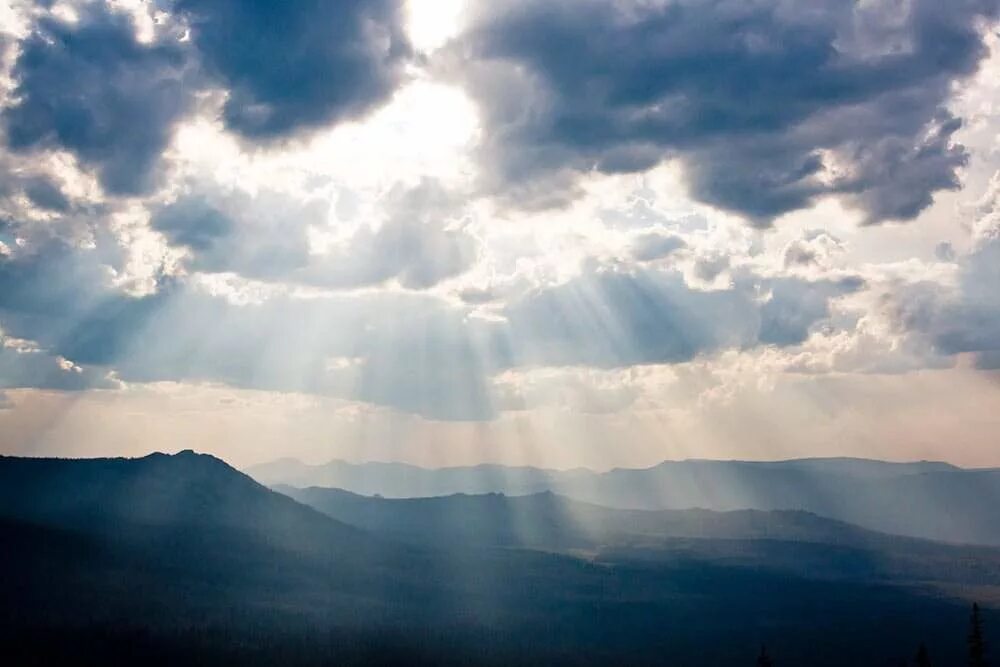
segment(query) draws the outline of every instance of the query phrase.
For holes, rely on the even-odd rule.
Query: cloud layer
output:
[[[403,9],[400,0],[342,0],[335,3],[313,0],[301,2],[249,3],[238,0],[175,0],[174,9],[187,23],[206,70],[229,90],[223,111],[226,126],[249,138],[264,139],[275,138],[361,116],[386,100],[399,85],[412,50],[402,27]]]
[[[71,152],[83,163],[96,169],[104,189],[113,194],[137,194],[153,188],[155,170],[170,138],[172,128],[191,105],[191,91],[186,72],[186,57],[180,45],[168,41],[145,44],[138,42],[134,27],[128,17],[95,4],[83,6],[81,15],[74,24],[44,15],[32,27],[32,32],[21,44],[13,74],[18,83],[13,92],[15,102],[2,113],[9,148],[19,152],[34,149],[63,149]]]
[[[958,187],[956,170],[966,162],[966,150],[951,139],[960,122],[944,108],[952,80],[972,74],[985,54],[980,25],[997,13],[997,2],[975,0],[944,4],[934,1],[853,3],[834,0],[808,4],[762,0],[747,2],[706,2],[686,0],[621,3],[598,0],[510,0],[476,4],[470,28],[454,45],[451,66],[483,108],[489,133],[482,155],[492,188],[532,194],[544,202],[554,200],[550,187],[569,187],[577,175],[594,170],[604,173],[638,172],[672,157],[683,160],[691,194],[700,200],[738,213],[763,226],[782,213],[807,206],[822,194],[843,194],[872,221],[911,219],[930,204],[934,191]]]
[[[992,127],[993,106],[962,104],[979,68],[996,62],[996,0],[824,2],[660,0],[510,0],[468,3],[466,21],[438,51],[416,53],[406,19],[418,6],[398,0],[256,3],[233,0],[172,0],[151,6],[97,1],[16,4],[12,26],[5,26],[0,128],[0,407],[18,409],[7,390],[126,392],[163,382],[341,399],[434,420],[485,421],[542,407],[601,417],[671,407],[665,377],[685,377],[692,388],[678,403],[723,402],[750,376],[762,392],[774,378],[904,373],[953,367],[967,354],[983,374],[1000,367],[1000,234],[996,186],[971,212],[940,196],[965,186],[981,193],[1000,160],[976,134]],[[906,229],[874,224],[915,219]]]

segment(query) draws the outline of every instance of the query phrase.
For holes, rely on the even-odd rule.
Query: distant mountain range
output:
[[[921,641],[929,642],[941,664],[956,664],[962,653],[968,600],[986,602],[988,624],[998,620],[990,609],[1000,582],[1000,550],[954,546],[883,535],[801,512],[621,511],[541,493],[517,499],[494,495],[405,500],[367,498],[340,491],[283,489],[318,510],[262,486],[214,457],[185,452],[132,459],[71,460],[0,458],[0,640],[5,664],[58,664],[659,665],[724,666],[748,663],[764,641],[788,665],[895,664]]]
[[[613,509],[576,501],[547,492],[511,497],[500,494],[450,496],[412,499],[388,499],[362,496],[341,490],[312,487],[305,489],[279,486],[275,489],[342,522],[375,534],[415,545],[457,544],[536,549],[577,553],[597,561],[616,560],[624,556],[661,559],[693,558],[787,571],[798,575],[937,582],[941,584],[1000,582],[1000,549],[967,547],[885,534],[800,511],[627,510]],[[975,574],[955,565],[967,558],[977,563]]]
[[[698,460],[670,461],[646,469],[614,469],[603,473],[580,469],[563,471],[490,465],[432,470],[398,463],[350,463],[336,461],[314,467],[289,459],[250,468],[247,472],[263,484],[299,487],[334,487],[365,495],[379,495],[389,498],[440,496],[458,493],[523,495],[545,491],[607,507],[626,509],[800,510],[883,532],[950,542],[1000,545],[1000,469],[965,469],[941,462],[896,463],[862,459],[836,458],[763,462]]]
[[[309,465],[295,459],[285,458],[248,468],[244,471],[259,482],[266,485],[282,484],[301,488],[313,486],[344,489],[359,494],[401,498],[440,496],[458,493],[477,494],[496,492],[511,494],[526,494],[550,489],[561,482],[593,478],[595,472],[581,468],[566,471],[529,467],[511,467],[491,464],[433,469],[395,462],[375,462],[357,463],[335,460],[319,465]]]

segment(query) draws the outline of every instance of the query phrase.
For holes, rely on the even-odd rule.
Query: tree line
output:
[[[968,635],[966,639],[967,649],[967,667],[989,667],[987,656],[987,645],[984,634],[983,621],[978,603],[973,603],[970,614]],[[929,652],[925,644],[921,643],[918,648],[912,662],[913,667],[933,667]],[[766,646],[762,645],[756,661],[756,667],[773,667],[773,663]],[[906,660],[899,662],[899,667],[907,667]]]

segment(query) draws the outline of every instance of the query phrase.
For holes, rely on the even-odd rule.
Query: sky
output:
[[[12,0],[0,6],[0,453],[37,456],[129,456],[193,448],[244,466],[279,458],[403,461],[436,467],[484,462],[604,469],[686,458],[769,459],[826,456],[945,460],[968,466],[1000,465],[1000,0],[356,0],[249,3],[238,0]]]

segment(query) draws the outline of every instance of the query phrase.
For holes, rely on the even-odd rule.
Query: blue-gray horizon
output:
[[[401,461],[435,468],[483,463],[605,470],[688,458],[769,460],[834,456],[1000,467],[1000,207],[1000,0],[826,0],[805,4],[780,0],[366,0],[248,3],[237,0],[15,0],[0,10],[0,454],[35,456],[127,456],[194,448],[242,466],[279,458]]]

